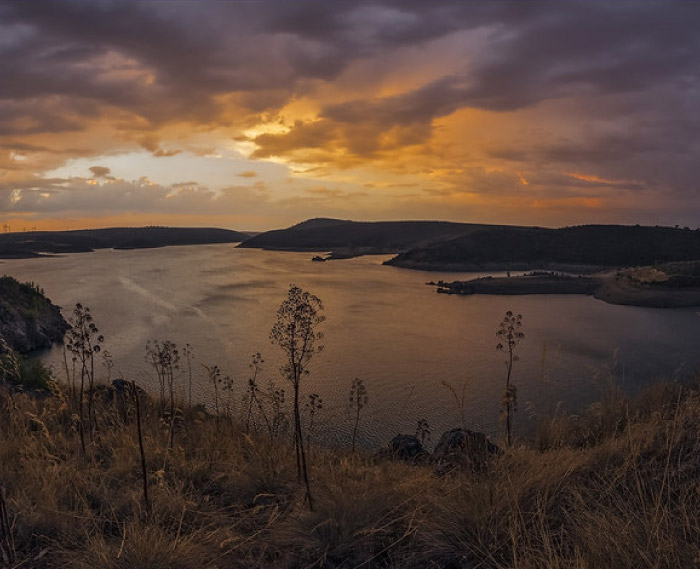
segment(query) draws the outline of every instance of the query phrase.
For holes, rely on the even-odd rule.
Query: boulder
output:
[[[460,428],[456,428],[444,433],[440,438],[435,448],[432,459],[437,463],[439,471],[445,471],[453,467],[467,468],[475,471],[483,469],[492,457],[501,453],[501,449],[493,443],[482,433]]]
[[[380,456],[415,462],[427,459],[428,453],[423,447],[418,437],[413,435],[401,434],[397,434],[384,449],[381,449]]]

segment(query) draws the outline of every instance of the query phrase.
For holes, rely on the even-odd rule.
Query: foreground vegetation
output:
[[[439,475],[430,464],[413,464],[362,453],[310,447],[309,475],[314,489],[314,511],[305,504],[306,490],[298,481],[294,448],[289,439],[258,436],[235,417],[210,415],[200,406],[178,405],[174,443],[156,402],[138,391],[149,498],[144,500],[134,392],[124,388],[97,386],[94,397],[96,423],[83,454],[76,410],[68,394],[24,392],[5,384],[0,387],[0,481],[4,486],[8,526],[14,542],[14,562],[9,562],[10,536],[0,535],[7,566],[92,568],[315,567],[485,567],[494,568],[693,567],[700,558],[700,395],[696,386],[658,385],[630,403],[612,387],[604,401],[579,418],[561,415],[542,423],[531,442],[517,442],[480,472],[455,468]]]
[[[231,379],[216,366],[205,366],[215,397],[212,410],[192,403],[192,348],[158,340],[147,346],[147,359],[157,375],[159,392],[149,396],[134,383],[111,378],[112,363],[88,308],[77,304],[66,337],[65,383],[60,385],[40,364],[25,361],[5,343],[0,341],[0,567],[25,568],[368,568],[669,568],[698,566],[700,552],[700,382],[654,385],[631,402],[616,386],[612,375],[601,402],[577,417],[562,413],[541,422],[530,440],[518,440],[511,431],[517,391],[512,376],[519,342],[524,339],[521,316],[507,311],[494,336],[507,364],[502,404],[504,429],[503,451],[493,446],[486,455],[438,455],[392,447],[374,453],[355,449],[357,426],[369,395],[362,379],[353,380],[349,399],[354,425],[351,449],[327,449],[311,444],[313,418],[323,405],[318,394],[309,394],[302,418],[300,391],[310,358],[320,350],[323,305],[318,298],[293,286],[279,310],[269,338],[286,354],[281,374],[293,391],[293,414],[290,418],[283,388],[260,389],[258,378],[263,358],[255,353],[242,407],[230,405]],[[470,424],[464,410],[465,391],[445,383],[455,397],[462,425]],[[403,434],[402,440],[423,438],[430,426],[420,419],[415,437]],[[108,371],[102,381],[97,380],[96,357]],[[175,383],[186,369],[187,390]]]

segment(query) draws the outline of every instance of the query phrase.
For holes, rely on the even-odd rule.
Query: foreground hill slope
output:
[[[309,220],[286,229],[269,231],[256,236],[242,243],[240,247],[298,251],[353,251],[357,254],[376,253],[394,253],[416,247],[489,229],[499,228],[505,226],[473,224],[436,221],[403,221],[369,222],[319,218]]]
[[[230,230],[215,228],[140,227],[136,228],[115,228],[63,231],[41,231],[10,233],[0,235],[0,258],[34,257],[44,253],[59,253],[88,252],[96,249],[107,248],[129,249],[134,248],[149,248],[166,246],[241,242],[248,238],[247,234]]]
[[[337,569],[360,568],[405,569],[526,569],[643,568],[671,569],[696,567],[700,554],[700,399],[696,386],[658,385],[631,402],[614,390],[589,411],[572,418],[561,412],[542,423],[531,443],[520,441],[479,471],[457,468],[441,473],[428,465],[386,460],[369,453],[312,447],[310,477],[315,497],[314,511],[309,510],[296,475],[294,451],[288,435],[272,440],[263,433],[247,432],[242,416],[212,416],[199,407],[179,408],[174,450],[169,448],[157,402],[139,395],[141,420],[136,419],[134,393],[98,385],[95,400],[98,428],[82,453],[75,418],[79,407],[70,392],[42,398],[15,392],[0,384],[0,476],[11,539],[0,539],[0,559],[11,557],[8,567],[46,569],[151,569],[156,568]],[[149,500],[143,497],[145,469]],[[143,463],[139,455],[139,439],[145,448]]]
[[[615,267],[658,264],[663,262],[700,260],[700,231],[665,227],[606,225],[588,225],[556,229],[503,227],[474,232],[451,239],[414,248],[400,254],[385,264],[409,268],[428,270],[442,270],[517,269],[550,268],[554,265],[601,267]]]

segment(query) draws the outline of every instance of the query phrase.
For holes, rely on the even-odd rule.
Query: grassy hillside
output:
[[[402,251],[411,248],[499,226],[430,221],[357,222],[345,220],[323,219],[312,219],[286,229],[269,231],[254,237],[241,244],[240,247],[305,251],[322,251],[355,249],[362,253],[385,253]]]
[[[114,228],[67,231],[41,231],[0,234],[0,258],[30,257],[45,253],[62,253],[85,252],[103,248],[148,248],[165,246],[239,242],[248,238],[247,234],[229,230],[213,228],[138,227],[140,228]]]
[[[391,265],[431,270],[475,270],[482,266],[497,265],[504,267],[545,268],[552,264],[584,265],[613,267],[656,264],[664,262],[700,259],[700,231],[663,227],[590,225],[555,229],[533,228],[501,228],[475,232],[452,239],[412,249],[387,262]]]
[[[168,450],[168,434],[155,402],[140,394],[149,501],[148,512],[144,498],[133,396],[110,388],[97,389],[97,428],[81,454],[72,394],[43,397],[12,392],[0,384],[0,474],[17,567],[66,568],[180,569],[223,568],[443,568],[542,569],[614,567],[618,569],[694,567],[700,557],[700,401],[696,387],[656,386],[632,404],[612,388],[602,402],[576,418],[562,414],[542,422],[533,441],[521,441],[480,471],[453,469],[438,475],[431,466],[381,459],[377,455],[311,447],[310,460],[316,507],[312,513],[305,504],[303,487],[296,480],[293,447],[286,436],[274,440],[246,430],[239,417],[209,415],[200,407],[179,407],[174,450]],[[0,547],[8,552],[11,539],[0,534]]]

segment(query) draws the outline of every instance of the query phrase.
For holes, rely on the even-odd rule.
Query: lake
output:
[[[434,444],[442,431],[460,424],[458,408],[444,381],[461,390],[466,381],[464,409],[466,427],[497,437],[500,398],[505,379],[504,355],[496,350],[496,329],[508,309],[523,315],[524,340],[518,348],[520,358],[513,371],[519,399],[514,428],[523,433],[538,415],[547,415],[559,405],[574,413],[597,400],[610,374],[629,393],[652,381],[685,377],[693,373],[700,360],[700,319],[696,309],[654,309],[610,305],[586,296],[461,296],[436,294],[426,281],[464,279],[480,275],[412,271],[381,265],[388,256],[372,256],[321,263],[311,261],[312,254],[240,249],[230,243],[127,251],[107,250],[47,258],[0,261],[0,273],[38,283],[67,316],[76,301],[89,306],[115,364],[113,375],[132,379],[155,390],[157,381],[144,356],[147,340],[168,339],[194,347],[195,399],[211,404],[213,391],[201,364],[218,365],[235,380],[230,402],[237,409],[247,385],[251,355],[260,351],[265,361],[259,382],[265,388],[271,380],[291,391],[280,376],[281,351],[270,343],[269,332],[290,284],[301,286],[321,298],[325,306],[324,351],[314,357],[302,390],[320,394],[325,404],[317,419],[316,440],[329,444],[347,444],[352,424],[345,405],[353,377],[363,379],[370,396],[360,424],[360,443],[367,448],[382,445],[398,432],[414,433],[418,418],[429,421]],[[62,351],[57,347],[41,357],[63,378]],[[183,395],[186,389],[183,370],[181,375]]]

